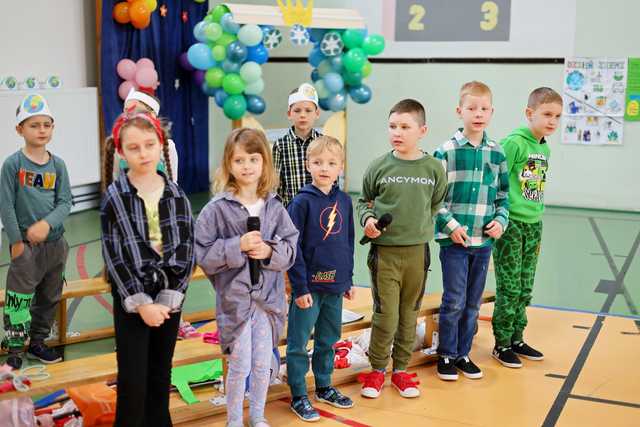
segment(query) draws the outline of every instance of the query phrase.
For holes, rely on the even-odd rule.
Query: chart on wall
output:
[[[623,140],[623,130],[625,107],[625,94],[627,75],[627,58],[597,58],[577,57],[566,59],[565,63],[563,96],[564,102],[564,109],[562,129],[562,142],[566,144],[597,145],[621,145]]]

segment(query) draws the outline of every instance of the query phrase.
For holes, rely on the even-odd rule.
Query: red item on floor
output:
[[[111,425],[115,420],[116,400],[116,391],[109,387],[103,383],[98,383],[68,388],[68,393],[70,397],[77,406],[83,417],[83,425],[86,427],[99,426],[105,424]]]
[[[219,331],[216,331],[212,333],[204,333],[203,336],[203,342],[211,344],[220,344]]]

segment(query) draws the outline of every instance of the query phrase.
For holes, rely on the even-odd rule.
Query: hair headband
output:
[[[123,126],[130,121],[137,119],[141,119],[151,124],[157,135],[161,144],[164,144],[164,133],[160,121],[150,113],[138,113],[132,114],[122,113],[116,120],[114,124],[112,133],[115,147],[118,152],[122,152],[121,141],[121,131]]]

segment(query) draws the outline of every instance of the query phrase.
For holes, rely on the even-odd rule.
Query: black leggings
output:
[[[146,325],[139,314],[124,312],[119,295],[114,295],[113,311],[116,342],[118,371],[117,378],[117,402],[115,427],[165,427],[172,426],[169,409],[169,393],[172,361],[180,319],[180,312],[174,313],[159,327],[150,327]]]

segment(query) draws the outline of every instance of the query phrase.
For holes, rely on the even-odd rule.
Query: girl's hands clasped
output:
[[[268,245],[262,240],[261,235],[259,231],[251,231],[241,236],[240,241],[240,249],[242,252],[246,252],[249,257],[253,259],[267,259],[271,257],[272,252],[272,248]]]
[[[166,319],[170,319],[170,309],[164,305],[158,304],[152,303],[154,304],[145,304],[138,306],[138,312],[142,318],[145,323],[150,327],[158,327],[162,325]]]

